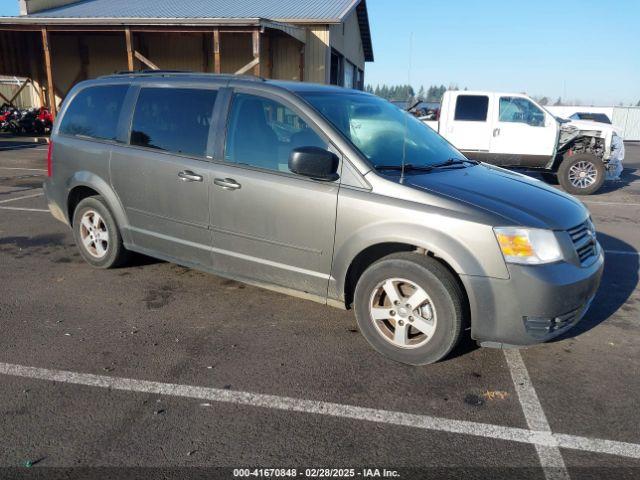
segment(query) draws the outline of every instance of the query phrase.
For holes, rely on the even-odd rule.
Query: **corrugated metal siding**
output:
[[[622,137],[628,141],[640,141],[640,107],[614,107],[612,123],[622,131]]]
[[[362,70],[364,70],[365,64],[365,58],[357,15],[355,11],[346,18],[343,24],[335,25],[330,26],[330,36],[331,46],[343,54],[345,58]]]
[[[227,0],[89,0],[35,13],[29,16],[52,18],[250,18],[322,20],[337,19],[346,12],[354,0],[235,0],[231,3]]]
[[[273,38],[272,43],[273,66],[272,73],[272,78],[280,80],[289,80],[300,81],[300,70],[301,52],[302,44],[290,37],[279,36]]]
[[[308,30],[307,41],[305,49],[305,81],[317,83],[329,83],[329,68],[330,70],[329,57],[330,50],[329,43],[329,31],[328,27],[322,26],[323,27],[311,28]]]

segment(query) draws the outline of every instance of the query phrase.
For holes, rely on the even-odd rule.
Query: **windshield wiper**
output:
[[[427,172],[433,170],[433,166],[424,166],[409,164],[404,164],[404,172],[413,171],[422,171]],[[403,165],[374,165],[375,170],[384,170],[403,171]]]
[[[469,163],[476,165],[480,163],[474,160],[466,159],[451,158],[446,161],[441,163],[440,163],[432,165],[432,168],[442,168],[451,166],[462,165]]]

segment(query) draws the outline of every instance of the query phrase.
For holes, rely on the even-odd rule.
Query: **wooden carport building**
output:
[[[374,61],[366,0],[19,0],[21,15],[17,17],[0,17],[0,75],[26,77],[36,90],[41,104],[49,106],[54,113],[73,85],[80,81],[120,71],[161,69],[240,74],[247,73],[270,78],[337,84],[354,88],[363,87],[365,62]],[[0,103],[10,100],[0,98]]]

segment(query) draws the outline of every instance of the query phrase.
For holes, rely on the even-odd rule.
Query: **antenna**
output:
[[[409,113],[405,110],[404,128],[403,149],[401,171],[400,184],[404,184],[405,173],[406,155],[406,151],[408,124],[408,117]],[[408,95],[410,95],[411,83],[412,56],[413,46],[413,32],[411,32],[409,42],[409,51],[408,74],[408,84],[409,88]],[[411,98],[407,98],[407,103],[410,103]]]

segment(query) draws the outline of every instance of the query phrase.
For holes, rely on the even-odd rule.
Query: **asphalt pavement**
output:
[[[415,368],[388,361],[372,350],[358,332],[353,314],[140,256],[130,267],[108,271],[94,270],[81,260],[69,230],[47,213],[41,187],[45,174],[46,145],[0,137],[0,440],[0,476],[82,472],[97,479],[98,473],[122,478],[135,473],[150,479],[174,466],[179,479],[203,473],[232,479],[233,471],[215,468],[298,468],[298,476],[308,468],[355,468],[355,476],[368,476],[364,468],[397,470],[402,479],[440,476],[478,478],[638,478],[640,474],[640,289],[640,144],[628,144],[623,180],[609,184],[598,194],[580,199],[590,208],[606,253],[604,282],[585,320],[559,340],[505,355],[502,350],[480,349],[468,340],[448,359],[436,365]]]

